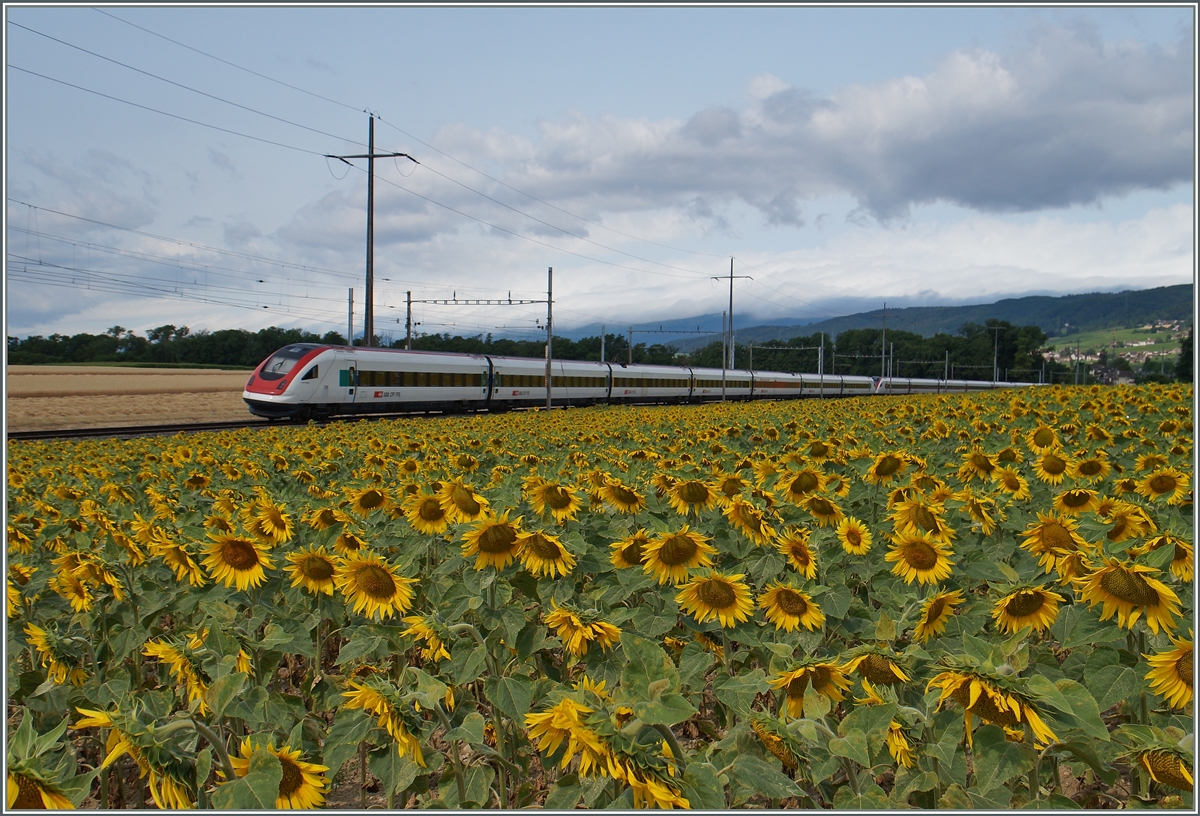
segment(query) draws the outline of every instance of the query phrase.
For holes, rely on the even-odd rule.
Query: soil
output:
[[[206,369],[169,369],[68,366],[8,366],[6,373],[5,425],[9,431],[27,431],[241,420],[250,416],[241,395],[250,372]]]

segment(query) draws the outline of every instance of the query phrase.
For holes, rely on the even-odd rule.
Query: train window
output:
[[[318,347],[313,344],[295,344],[280,350],[270,357],[263,365],[259,375],[261,379],[269,381],[277,380],[289,374],[296,363],[311,351]]]
[[[301,378],[301,380],[312,380],[317,379],[318,375],[318,366],[314,365],[309,369],[305,373]]]

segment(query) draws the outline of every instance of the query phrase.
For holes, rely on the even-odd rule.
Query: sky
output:
[[[196,331],[279,326],[346,333],[353,288],[354,330],[363,331],[368,161],[326,158],[366,153],[371,113],[377,153],[407,153],[374,161],[374,321],[384,340],[404,336],[407,300],[544,300],[552,267],[555,329],[676,319],[727,310],[731,264],[736,325],[829,317],[879,307],[990,302],[1004,297],[1139,289],[1191,282],[1196,274],[1194,7],[476,7],[43,7],[8,4],[5,10],[5,321],[7,336],[99,333],[117,325],[140,334],[168,324]],[[546,304],[458,305],[415,303],[416,331],[537,337],[546,318]]]

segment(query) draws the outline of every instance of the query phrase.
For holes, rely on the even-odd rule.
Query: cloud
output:
[[[89,149],[72,164],[67,164],[54,155],[31,151],[23,157],[25,163],[40,172],[42,184],[35,180],[25,183],[29,196],[39,202],[40,206],[131,229],[143,228],[153,223],[158,214],[158,198],[154,195],[155,181],[153,176],[106,150]],[[102,226],[74,221],[74,228],[89,231],[104,230]]]

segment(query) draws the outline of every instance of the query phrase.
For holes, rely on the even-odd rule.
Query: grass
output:
[[[1050,338],[1048,342],[1052,347],[1061,350],[1078,347],[1081,351],[1094,353],[1118,341],[1128,344],[1134,342],[1154,341],[1153,345],[1122,349],[1115,349],[1115,353],[1148,352],[1155,354],[1166,352],[1178,353],[1181,340],[1168,330],[1160,329],[1154,335],[1148,329],[1119,327]]]

